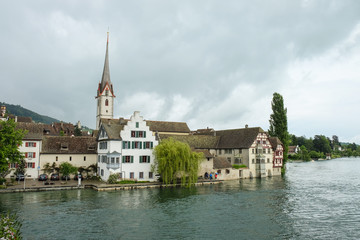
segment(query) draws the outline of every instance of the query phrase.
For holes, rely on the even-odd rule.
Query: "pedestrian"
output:
[[[217,179],[218,173],[216,171],[215,175],[215,179]]]
[[[212,180],[212,173],[210,173],[210,180]]]

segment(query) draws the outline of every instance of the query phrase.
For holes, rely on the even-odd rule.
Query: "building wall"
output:
[[[71,164],[76,167],[82,167],[86,168],[93,164],[97,164],[97,154],[72,154],[60,153],[58,154],[41,154],[40,157],[40,162],[41,166],[40,174],[43,173],[43,169],[45,164],[49,163],[51,166],[54,162],[58,167],[62,162],[67,162]]]
[[[154,163],[155,158],[153,152],[153,148],[157,146],[158,142],[152,132],[146,124],[146,123],[139,114],[139,112],[135,112],[120,133],[122,141],[108,141],[108,145],[109,151],[107,152],[98,148],[98,153],[100,157],[100,161],[98,164],[99,170],[99,174],[104,181],[107,181],[110,174],[121,173],[121,177],[124,179],[132,179],[142,181],[156,181],[155,172],[151,171],[151,167]],[[111,157],[111,154],[115,151],[118,153],[119,159],[118,167],[114,168],[110,168],[108,162],[102,162],[101,159],[106,154]],[[138,131],[145,132],[142,137],[136,137],[132,136],[132,131]],[[150,162],[140,162],[140,156],[150,156]],[[140,142],[142,146],[141,148],[132,148],[133,142]],[[152,143],[152,149],[144,149],[144,142]],[[132,157],[132,162],[123,162],[123,158],[128,156]],[[123,148],[124,142],[130,142],[130,148]],[[143,175],[141,178],[141,172]],[[150,176],[151,172],[152,176]]]
[[[40,152],[42,140],[38,140],[24,139],[21,146],[19,147],[19,151],[23,153],[25,156],[25,160],[27,164],[27,168],[26,166],[25,171],[26,178],[38,178],[39,173],[40,157]],[[10,178],[9,177],[13,176],[17,165],[13,164],[14,165],[10,166],[13,170],[6,177]]]

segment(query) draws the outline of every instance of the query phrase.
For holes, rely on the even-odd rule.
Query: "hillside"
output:
[[[12,115],[20,116],[31,117],[33,121],[47,124],[51,124],[53,122],[60,122],[59,120],[47,116],[41,115],[37,113],[22,107],[19,105],[14,105],[6,103],[0,102],[0,105],[5,105],[8,114],[14,114]]]

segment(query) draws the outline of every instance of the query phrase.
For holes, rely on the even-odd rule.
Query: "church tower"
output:
[[[109,37],[109,32],[107,32],[107,38],[106,51],[104,67],[101,82],[100,82],[98,87],[96,99],[97,99],[97,106],[96,125],[96,129],[98,130],[100,126],[100,119],[103,118],[113,118],[113,104],[115,96],[113,90],[113,86],[110,80],[109,61],[108,53]]]

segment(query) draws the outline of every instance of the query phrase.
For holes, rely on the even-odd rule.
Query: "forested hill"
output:
[[[47,124],[51,124],[53,122],[60,122],[59,120],[47,116],[41,115],[32,111],[22,107],[19,105],[14,105],[6,103],[0,102],[0,106],[5,104],[8,115],[9,114],[12,114],[16,116],[18,116],[31,117],[33,121]]]

